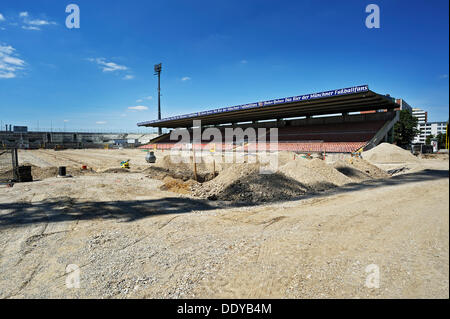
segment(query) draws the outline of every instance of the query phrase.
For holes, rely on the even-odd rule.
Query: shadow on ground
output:
[[[158,215],[189,213],[195,211],[208,211],[224,207],[222,202],[209,201],[190,198],[171,197],[149,200],[134,200],[103,202],[80,202],[68,197],[48,199],[42,202],[34,203],[21,202],[15,203],[0,203],[0,230],[10,228],[42,223],[52,223],[77,220],[92,220],[99,219],[108,220],[112,219],[124,222],[129,222]],[[386,179],[373,180],[360,183],[349,184],[326,191],[313,194],[308,194],[289,199],[290,201],[315,197],[320,197],[386,186],[391,186],[449,178],[449,170],[432,170],[428,169],[419,172],[401,175]],[[254,203],[233,203],[225,206],[232,207],[254,206]]]

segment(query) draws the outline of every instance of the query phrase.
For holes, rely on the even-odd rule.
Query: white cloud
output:
[[[8,54],[12,54],[13,53],[15,49],[11,46],[4,46],[0,45],[0,53]]]
[[[119,71],[128,70],[128,67],[111,62],[106,61],[106,59],[102,58],[88,58],[87,60],[91,62],[93,62],[99,65],[103,72],[110,72]]]
[[[5,21],[5,20],[4,16],[0,13],[0,21]]]
[[[3,62],[5,62],[5,63],[17,66],[23,66],[25,62],[22,60],[21,59],[10,56],[6,56],[3,58]]]
[[[139,103],[143,102],[143,99],[140,99],[136,100],[137,103]]]
[[[240,63],[243,64],[247,64],[248,62],[248,61],[244,59],[245,60],[241,60]]]
[[[138,105],[140,106],[136,106],[128,107],[128,109],[133,110],[139,111],[148,110],[148,107],[146,106]]]
[[[0,78],[5,79],[15,78],[20,70],[22,70],[25,65],[25,61],[17,57],[17,54],[15,53],[15,49],[11,46],[4,45],[0,44]]]
[[[27,30],[33,30],[37,31],[42,30],[38,27],[32,26],[22,26],[22,29]]]
[[[12,72],[4,72],[0,70],[0,79],[6,79],[15,78],[16,76],[16,74]]]
[[[22,21],[24,25],[22,25],[22,29],[29,30],[40,30],[42,29],[38,27],[44,26],[51,25],[56,25],[57,23],[53,21],[42,19],[30,19],[29,17],[29,13],[27,12],[20,12],[18,16],[22,18]]]
[[[191,78],[186,76],[182,78],[181,77],[181,81],[187,81],[191,80]]]
[[[40,26],[47,25],[52,25],[56,24],[55,22],[44,20],[37,19],[33,20],[29,20],[25,23],[32,25]]]
[[[108,123],[105,121],[97,121],[96,124],[101,125]]]
[[[125,80],[129,80],[134,79],[134,75],[126,75],[122,78]]]

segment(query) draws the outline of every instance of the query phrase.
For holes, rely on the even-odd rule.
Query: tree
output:
[[[425,140],[425,144],[427,145],[431,145],[431,139],[435,138],[433,137],[435,136],[431,134],[427,136]]]
[[[406,147],[411,143],[415,136],[416,136],[421,132],[417,128],[418,119],[412,115],[411,111],[405,110],[400,110],[400,116],[399,120],[394,126],[394,140],[396,144],[402,147]]]
[[[441,149],[445,149],[446,135],[442,133],[438,133],[436,137],[438,141],[438,148]]]

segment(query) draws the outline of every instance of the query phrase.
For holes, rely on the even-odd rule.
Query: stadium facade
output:
[[[265,141],[266,135],[263,143],[270,144],[272,151],[276,142],[275,149],[280,151],[349,153],[373,147],[384,141],[392,141],[394,124],[398,121],[399,116],[398,112],[402,107],[400,101],[387,95],[382,95],[371,91],[367,85],[361,85],[352,87],[258,102],[209,110],[138,123],[138,126],[185,130],[191,134],[195,124],[201,122],[200,128],[203,133],[207,128],[214,127],[225,133],[227,129],[246,128],[276,128],[278,133],[277,141]],[[201,134],[201,139],[186,141],[193,147],[202,149],[211,147],[213,142],[215,149],[230,150],[257,151],[261,144],[248,142],[246,138],[231,141],[223,139],[219,141],[213,140],[206,134]],[[151,149],[170,149],[179,146],[180,138],[174,138],[174,134],[169,133],[159,136],[143,147]]]

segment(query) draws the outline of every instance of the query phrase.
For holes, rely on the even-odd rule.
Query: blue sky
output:
[[[280,1],[233,1],[153,1],[131,0],[126,1],[76,0],[71,2],[48,0],[4,0],[0,4],[0,121],[18,125],[74,129],[136,129],[136,122],[157,118],[156,78],[153,74],[153,65],[162,61],[162,117],[276,98],[304,94],[368,83],[375,92],[403,98],[412,106],[427,109],[431,121],[447,121],[449,109],[449,1],[375,1]],[[375,2],[380,8],[381,27],[376,29],[365,28],[366,6]],[[67,14],[64,9],[72,2],[80,7],[80,29],[68,29],[65,25]]]

